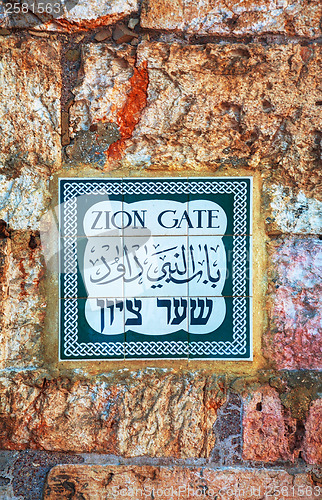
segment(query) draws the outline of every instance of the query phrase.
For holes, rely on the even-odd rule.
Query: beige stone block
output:
[[[176,457],[180,458],[209,456],[215,441],[215,432],[213,427],[217,417],[217,410],[225,400],[216,377],[205,378],[201,375],[189,373],[174,375],[160,371],[147,370],[121,376],[118,380],[117,375],[109,379],[99,376],[93,378],[80,375],[72,378],[52,378],[45,373],[13,374],[4,373],[0,380],[0,391],[4,396],[1,401],[0,444],[3,449],[28,449],[33,448],[51,451],[90,452],[118,454],[127,457],[149,456],[154,457]]]
[[[38,366],[43,363],[42,356],[42,333],[44,325],[46,302],[41,286],[44,274],[44,260],[41,252],[39,236],[32,232],[21,233],[11,233],[10,238],[1,241],[0,251],[1,255],[0,302],[0,336],[1,368],[22,368]]]
[[[250,470],[240,469],[219,471],[207,468],[137,466],[133,465],[124,466],[66,465],[60,465],[53,468],[48,475],[45,488],[44,499],[49,500],[70,498],[70,491],[75,492],[75,497],[96,500],[101,500],[122,498],[126,500],[131,500],[145,498],[154,498],[159,500],[174,499],[191,500],[195,498],[201,498],[226,500],[241,498],[249,500],[256,500],[274,498],[281,498],[288,500],[311,499],[314,491],[317,495],[321,490],[314,486],[308,474],[298,474],[294,476],[283,470]]]
[[[23,40],[15,36],[1,38],[0,49],[0,173],[12,179],[19,178],[26,165],[33,167],[37,170],[46,166],[56,170],[61,164],[61,142],[60,138],[61,116],[60,102],[61,90],[61,66],[60,43],[54,40],[30,39]]]
[[[321,29],[320,22],[322,11],[321,3],[317,0],[303,0],[294,2],[279,0],[272,2],[268,0],[242,0],[237,2],[232,0],[225,1],[219,0],[198,0],[194,1],[186,0],[144,0],[142,8],[141,24],[144,28],[168,30],[182,30],[192,34],[226,36],[249,36],[271,34],[277,34],[315,38],[321,35]]]
[[[309,197],[319,199],[321,176],[320,131],[322,126],[321,107],[322,98],[321,65],[321,46],[303,46],[296,44],[265,46],[259,44],[195,45],[183,45],[178,43],[144,42],[139,45],[137,62],[102,44],[86,47],[83,54],[84,81],[74,89],[75,103],[71,110],[71,133],[87,134],[83,157],[71,146],[68,152],[71,161],[77,163],[87,156],[90,164],[109,170],[120,167],[136,170],[194,171],[204,175],[227,166],[237,169],[261,170],[265,178],[278,185],[295,187]],[[114,138],[107,139],[101,130],[91,132],[91,125],[97,126],[98,122],[115,130]]]
[[[303,47],[296,45],[285,45],[266,47],[257,44],[241,45],[226,45],[186,46],[175,43],[171,45],[156,42],[140,44],[138,51],[138,64],[147,63],[149,79],[147,103],[141,114],[141,118],[128,142],[123,164],[159,168],[176,169],[215,170],[226,165],[236,167],[259,168],[268,176],[284,184],[296,184],[317,197],[320,175],[318,167],[320,159],[318,142],[322,121],[319,104],[322,100],[322,93],[320,69],[321,61],[321,50],[319,46]]]
[[[266,231],[270,234],[288,233],[289,234],[314,234],[318,235],[322,233],[322,220],[321,216],[322,210],[322,202],[305,194],[303,190],[293,189],[287,186],[272,184],[268,181],[263,184],[263,207],[265,211],[265,215]]]

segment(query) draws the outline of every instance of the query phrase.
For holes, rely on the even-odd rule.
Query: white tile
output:
[[[130,223],[131,223],[130,215],[123,210],[123,202],[106,199],[94,204],[86,211],[83,222],[83,226],[84,232],[86,237],[113,236],[122,236],[123,227]]]
[[[188,202],[189,228],[188,235],[197,235],[199,236],[210,235],[214,236],[219,235],[224,235],[227,228],[227,217],[225,212],[222,207],[213,201],[202,199],[198,200],[192,200]]]
[[[124,303],[122,298],[111,298],[99,297],[97,298],[88,298],[85,303],[85,318],[90,327],[95,331],[104,335],[109,335],[124,334]]]
[[[206,334],[211,333],[218,329],[222,324],[226,315],[226,300],[231,300],[231,298],[217,297],[189,297],[189,315],[188,319],[189,325],[189,334]]]
[[[88,296],[95,297],[107,297],[112,298],[119,297],[123,297],[124,293],[123,288],[123,279],[125,272],[123,253],[123,237],[92,237],[87,240],[84,254],[83,267],[83,276]]]
[[[187,297],[141,297],[139,298],[130,298],[126,299],[125,322],[125,327],[126,331],[131,331],[149,336],[156,336],[170,334],[182,330],[188,331],[188,304],[189,302]]]
[[[187,214],[188,207],[187,202],[182,202],[170,200],[163,200],[156,195],[156,199],[152,200],[147,200],[131,203],[124,203],[124,211],[128,211],[131,215],[132,219],[132,224],[127,227],[124,231],[125,236],[141,235],[141,231],[145,231],[143,235],[148,231],[153,235],[171,235],[176,236],[183,235],[188,233]]]
[[[155,297],[182,296],[187,296],[188,292],[187,278],[188,274],[188,264],[187,247],[188,239],[186,235],[176,237],[166,236],[155,236],[148,239],[141,237],[124,237],[124,264],[125,268],[124,283],[124,295],[127,297],[136,297],[140,296]]]

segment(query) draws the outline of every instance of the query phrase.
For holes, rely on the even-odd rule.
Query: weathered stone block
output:
[[[180,30],[200,35],[234,36],[274,34],[281,34],[290,36],[317,37],[321,35],[321,28],[320,23],[322,12],[321,3],[317,0],[305,0],[293,2],[278,0],[273,3],[268,0],[244,0],[237,2],[232,0],[224,1],[220,0],[210,1],[197,0],[193,2],[189,0],[144,0],[142,8],[141,24],[144,28],[168,30]]]
[[[213,425],[216,420],[217,410],[225,400],[216,377],[205,378],[202,374],[193,373],[156,376],[151,372],[150,378],[148,373],[144,376],[138,374],[124,395],[124,408],[119,431],[119,444],[121,454],[125,456],[143,456],[208,457],[214,445],[215,437]]]
[[[42,334],[44,322],[46,303],[41,287],[44,274],[44,262],[41,252],[39,236],[31,232],[22,233],[14,231],[6,240],[0,240],[1,244],[0,252],[1,256],[0,300],[0,338],[1,368],[9,368],[14,367],[18,368],[38,366],[42,363]]]
[[[19,37],[11,36],[1,38],[0,49],[0,174],[6,175],[10,179],[18,178],[22,175],[20,182],[25,185],[26,190],[30,189],[27,185],[30,180],[30,171],[23,177],[24,166],[28,165],[35,168],[37,173],[44,166],[58,168],[61,163],[60,128],[60,102],[61,86],[60,43],[54,40],[27,39],[23,40]],[[16,189],[16,194],[10,194],[10,185],[8,193],[9,198],[19,196]]]
[[[3,500],[38,500],[43,498],[43,493],[46,477],[51,468],[58,464],[84,463],[84,458],[78,455],[29,450],[25,451],[5,451],[0,451],[0,498]]]
[[[121,466],[60,465],[53,468],[48,476],[44,496],[44,500],[64,499],[70,498],[71,490],[77,498],[89,498],[95,500],[105,500],[109,498],[122,498],[129,500],[144,498],[156,498],[162,500],[173,498],[185,500],[191,500],[195,498],[217,498],[223,500],[242,498],[249,500],[257,500],[272,496],[289,500],[307,499],[312,498],[314,490],[317,495],[321,490],[316,487],[310,478],[309,474],[298,474],[294,476],[282,470],[230,470],[220,471],[207,468],[134,466]]]
[[[0,219],[4,220],[11,228],[16,230],[39,229],[41,225],[41,219],[49,205],[51,198],[49,191],[49,168],[45,167],[42,168],[36,165],[32,167],[30,166],[21,167],[18,162],[13,161],[11,166],[0,170],[8,175],[0,175]]]
[[[320,277],[322,249],[322,242],[317,239],[301,239],[294,238],[287,240],[278,240],[270,244],[269,284],[268,288],[269,296],[268,305],[269,327],[264,336],[264,355],[279,369],[320,369],[322,360],[321,312],[322,288]]]
[[[318,200],[305,195],[304,191],[300,191],[281,185],[276,185],[266,182],[264,185],[264,195],[263,200],[266,211],[265,215],[266,229],[268,233],[313,234],[322,234],[322,202]]]
[[[318,103],[322,97],[319,72],[321,53],[320,47],[312,49],[291,45],[265,48],[259,45],[229,45],[183,46],[178,44],[146,43],[139,46],[138,63],[148,62],[149,81],[147,106],[129,144],[127,159],[130,163],[139,163],[138,159],[152,166],[156,164],[171,167],[186,168],[190,166],[197,168],[216,168],[224,164],[239,166],[266,168],[271,178],[283,176],[288,180],[316,191],[319,174],[316,170],[316,131],[321,127],[322,121]],[[311,182],[300,172],[313,170]]]
[[[90,44],[83,47],[82,55],[82,71],[83,77],[80,84],[74,88],[75,102],[70,108],[70,134],[74,140],[71,145],[67,147],[67,154],[71,161],[91,164],[102,168],[108,163],[107,167],[122,157],[126,144],[126,140],[130,138],[140,118],[141,113],[146,104],[146,95],[148,83],[148,76],[145,63],[139,66],[135,65],[136,57],[136,50],[130,46],[122,46],[118,49],[109,44]],[[107,163],[107,157],[112,161]]]
[[[175,375],[170,373],[148,370],[145,372],[127,373],[120,377],[72,380],[66,379],[50,379],[42,378],[41,374],[30,374],[4,375],[1,379],[1,433],[0,446],[4,449],[41,449],[55,451],[94,452],[119,454],[128,457],[144,456],[167,457],[208,457],[215,442],[213,425],[216,420],[217,410],[224,401],[219,378],[188,373]]]
[[[273,389],[269,387],[265,387],[260,390],[255,391],[250,401],[245,404],[245,410],[243,420],[243,459],[248,460],[271,462],[279,460],[294,460],[299,450],[294,450],[294,446],[296,427],[296,421],[284,410],[277,392]]]
[[[116,453],[118,449],[116,442],[116,428],[119,412],[117,407],[119,399],[119,393],[117,388],[111,388],[101,381],[71,381],[67,379],[54,380],[37,378],[37,374],[19,374],[14,377],[2,376],[1,381],[1,428],[0,435],[1,447],[5,449],[44,449],[50,451],[92,451],[96,449],[109,453]]]
[[[140,45],[138,51],[138,63],[147,61],[149,76],[148,100],[140,121],[135,129],[127,150],[126,159],[129,164],[161,165],[168,168],[180,168],[213,169],[226,164],[236,166],[267,169],[271,178],[286,177],[286,182],[297,182],[299,188],[303,184],[317,193],[316,144],[316,131],[322,124],[320,109],[316,103],[322,99],[319,71],[321,52],[319,47],[312,49],[291,45],[265,48],[259,45],[229,45],[183,46],[178,44],[146,43]],[[312,169],[312,181],[302,174]]]
[[[312,403],[310,408],[309,413],[305,426],[305,433],[303,442],[303,446],[304,456],[306,461],[311,464],[322,464],[322,398]]]
[[[69,23],[77,25],[81,27],[92,28],[99,26],[111,24],[125,17],[138,11],[139,4],[138,0],[108,0],[106,3],[99,0],[78,0],[74,7],[65,9],[67,14],[61,19],[66,19]]]
[[[296,185],[311,196],[318,196],[321,171],[317,167],[320,160],[319,131],[322,126],[320,107],[322,96],[320,72],[321,50],[319,46],[282,45],[267,47],[255,44],[211,45],[188,45],[145,42],[139,45],[136,65],[126,56],[118,55],[114,49],[97,45],[86,48],[83,55],[84,82],[75,89],[76,101],[71,113],[72,132],[77,129],[88,130],[99,121],[118,130],[120,140],[110,145],[105,144],[101,151],[106,158],[105,169],[122,165],[128,168],[137,168],[181,170],[212,171],[224,165],[251,168],[261,168],[270,181],[285,185]],[[95,135],[89,142],[94,150],[100,138]],[[71,148],[69,154],[72,160]]]
[[[110,24],[115,22],[133,13],[137,12],[138,8],[138,0],[111,0],[107,1],[95,0],[65,0],[65,2],[51,0],[44,4],[52,7],[45,8],[45,13],[42,13],[37,2],[33,4],[34,6],[34,14],[30,6],[28,13],[20,12],[16,14],[12,13],[8,14],[8,11],[3,4],[0,4],[0,27],[13,28],[31,28],[35,27],[52,31],[60,30],[87,29]]]

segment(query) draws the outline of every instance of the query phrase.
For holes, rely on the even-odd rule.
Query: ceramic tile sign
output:
[[[251,242],[252,238],[251,219],[252,178],[220,178],[130,179],[60,179],[60,230],[61,252],[60,275],[60,360],[180,358],[193,359],[252,360],[251,323]]]

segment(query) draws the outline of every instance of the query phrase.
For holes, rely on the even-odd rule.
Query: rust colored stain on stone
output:
[[[213,427],[217,417],[217,409],[225,402],[225,397],[219,386],[220,380],[217,376],[207,377],[197,373],[163,373],[150,371],[145,373],[133,374],[131,382],[126,386],[123,403],[120,409],[121,417],[118,433],[120,453],[126,457],[144,456],[190,458],[195,457],[209,457],[215,442],[215,435]]]
[[[212,451],[212,460],[222,466],[229,466],[242,462],[242,399],[238,394],[230,393],[227,400],[217,413],[217,419],[214,426],[216,437],[215,447]]]
[[[123,108],[118,113],[117,117],[121,138],[110,146],[107,152],[109,158],[120,159],[124,149],[126,140],[132,137],[135,126],[138,124],[142,110],[146,107],[147,99],[147,91],[149,80],[147,68],[147,62],[144,60],[138,68],[134,67],[134,72],[129,81],[131,86],[131,90],[127,96],[126,102]]]

